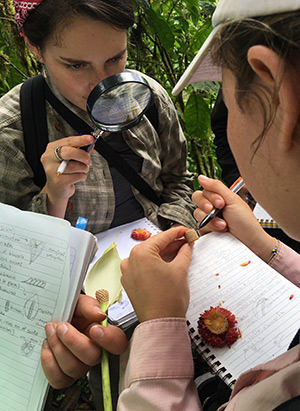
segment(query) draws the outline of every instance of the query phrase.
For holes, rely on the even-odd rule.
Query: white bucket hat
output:
[[[212,40],[222,25],[226,20],[247,17],[253,17],[269,15],[291,11],[300,10],[300,0],[220,0],[212,17],[212,24],[214,28],[191,63],[174,88],[172,92],[173,95],[177,95],[189,84],[202,81],[221,81],[221,71],[220,67],[214,65],[211,60],[210,49]]]

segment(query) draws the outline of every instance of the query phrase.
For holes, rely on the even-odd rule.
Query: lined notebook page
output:
[[[73,315],[76,305],[78,297],[80,293],[85,276],[90,263],[97,252],[97,240],[94,235],[87,231],[73,227],[71,227],[70,240],[70,277],[68,295],[63,314],[62,313],[61,320],[66,321],[70,321]]]
[[[190,304],[187,314],[187,318],[191,324],[190,331],[192,339],[200,352],[227,383],[231,385],[241,373],[254,366],[267,361],[280,354],[285,352],[300,325],[299,319],[300,305],[300,290],[261,260],[245,246],[229,233],[210,233],[196,241],[189,273],[190,293]],[[236,316],[242,337],[229,348],[215,348],[209,347],[202,343],[197,333],[197,321],[201,312],[218,305],[229,310]],[[241,266],[242,263],[251,261],[248,265]]]
[[[40,353],[42,343],[45,337],[44,324],[52,318],[56,318],[62,310],[67,296],[69,279],[69,248],[70,226],[67,222],[42,215],[24,212],[9,206],[0,204],[0,365],[0,379],[1,383],[0,398],[0,410],[5,411],[27,411],[39,410],[42,405],[43,395],[47,388],[47,382],[40,364]]]

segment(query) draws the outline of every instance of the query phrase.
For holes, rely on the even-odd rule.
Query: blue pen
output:
[[[198,230],[199,230],[208,224],[221,210],[217,208],[215,208],[205,217],[204,218],[199,225]],[[238,193],[243,186],[244,186],[244,182],[242,178],[243,177],[240,177],[231,185],[230,190],[235,193]]]

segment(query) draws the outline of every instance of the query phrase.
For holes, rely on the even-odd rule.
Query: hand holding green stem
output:
[[[112,406],[111,391],[110,382],[109,365],[108,354],[106,350],[102,348],[101,370],[102,376],[102,385],[103,399],[104,411],[112,411]],[[106,289],[96,290],[95,296],[100,306],[101,310],[107,314],[107,312],[109,305],[109,293]],[[100,324],[107,327],[107,316]]]

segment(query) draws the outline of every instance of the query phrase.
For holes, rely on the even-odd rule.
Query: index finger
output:
[[[199,177],[198,175],[198,180],[201,185],[204,189],[212,194],[216,194],[215,199],[218,199],[220,195],[222,199],[227,203],[227,200],[231,200],[229,199],[232,198],[233,193],[232,192],[222,181],[215,179],[210,178],[206,176],[200,175]],[[217,206],[216,201],[220,201],[219,200],[215,200],[214,204],[217,208],[221,208]]]
[[[66,146],[79,147],[83,147],[90,144],[94,142],[94,137],[91,135],[85,134],[87,135],[73,136],[68,137],[58,140],[56,140],[55,143],[56,145],[60,145],[58,144],[59,142],[61,146]]]
[[[183,226],[176,226],[160,233],[155,235],[155,236],[149,238],[145,243],[149,246],[153,246],[157,249],[161,251],[162,251],[167,247],[173,242],[182,238],[187,230],[188,230],[188,228]]]
[[[85,295],[81,294],[79,296],[74,315],[72,320],[72,324],[76,326],[76,327],[85,328],[88,324],[96,322],[101,322],[106,316],[100,308],[98,302],[95,298]]]

